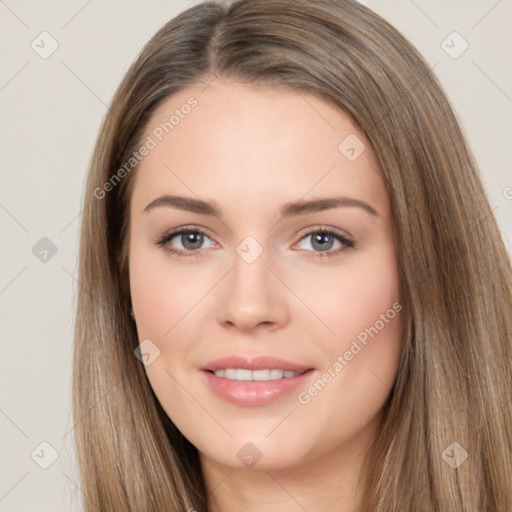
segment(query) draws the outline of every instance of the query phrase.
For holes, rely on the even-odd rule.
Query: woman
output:
[[[74,415],[85,510],[164,510],[229,511],[233,510],[446,511],[509,511],[512,506],[511,370],[512,291],[510,262],[469,150],[446,97],[424,60],[396,30],[367,8],[348,0],[253,1],[197,4],[166,24],[148,43],[121,83],[100,132],[87,183],[80,247],[80,268],[74,363]]]

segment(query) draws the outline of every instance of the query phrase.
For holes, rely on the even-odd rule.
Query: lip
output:
[[[240,406],[251,407],[263,406],[283,397],[300,387],[306,385],[315,371],[313,368],[268,356],[259,356],[254,358],[243,356],[233,356],[215,360],[201,367],[201,373],[210,389],[222,399]],[[280,369],[300,372],[299,376],[266,381],[238,381],[215,376],[213,371],[225,368],[237,368],[254,370],[269,369]]]
[[[230,356],[209,362],[199,369],[213,371],[225,368],[235,368],[255,370],[270,369],[280,369],[298,372],[302,373],[307,370],[311,369],[311,367],[297,364],[287,361],[269,356],[259,356],[255,357],[247,356]]]

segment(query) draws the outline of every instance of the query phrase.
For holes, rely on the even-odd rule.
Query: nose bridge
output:
[[[257,291],[266,295],[271,290],[268,290],[268,277],[269,271],[267,267],[269,260],[267,252],[262,249],[259,255],[254,247],[247,248],[247,244],[240,244],[236,250],[236,254],[233,259],[232,281],[233,291],[238,291],[239,288],[244,293],[247,288]]]
[[[233,267],[230,280],[230,296],[238,301],[249,303],[249,298],[253,301],[264,301],[268,300],[273,291],[270,288],[276,283],[269,283],[269,271],[267,267],[269,263],[269,255],[260,245],[256,246],[253,241],[249,241],[240,243],[236,250],[233,260]]]
[[[271,265],[269,253],[252,237],[247,237],[236,248],[233,258],[232,270],[227,277],[227,282],[223,289],[223,293],[218,312],[220,322],[233,324],[244,329],[255,327],[260,323],[271,324],[281,323],[286,320],[287,312],[287,307],[285,303],[285,297],[279,280],[275,278],[267,267]]]

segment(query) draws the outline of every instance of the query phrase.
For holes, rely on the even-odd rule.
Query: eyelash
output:
[[[167,243],[175,237],[184,233],[198,233],[209,238],[205,231],[196,226],[186,226],[172,231],[165,234],[153,242],[158,246],[162,247],[165,251],[178,257],[201,257],[200,248],[192,251],[184,251],[166,246]],[[300,239],[301,241],[308,236],[319,233],[326,234],[333,237],[342,243],[344,246],[335,250],[325,251],[311,251],[307,250],[306,252],[314,252],[307,257],[324,259],[336,256],[342,252],[355,247],[356,243],[330,228],[325,228],[320,226],[303,234]]]

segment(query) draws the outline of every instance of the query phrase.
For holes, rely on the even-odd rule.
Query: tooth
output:
[[[295,371],[278,369],[270,369],[256,370],[252,371],[248,369],[232,369],[218,369],[214,371],[215,376],[232,380],[245,381],[261,381],[276,380],[284,378],[292,378],[301,374]]]
[[[238,380],[243,380],[247,381],[248,380],[252,380],[252,371],[249,369],[236,369],[236,374],[235,379]]]
[[[269,380],[270,376],[270,370],[266,369],[264,370],[254,370],[252,373],[252,380],[256,381],[260,381]]]
[[[271,369],[269,379],[271,380],[275,380],[283,378],[284,372],[283,370],[277,369]]]
[[[231,379],[235,379],[236,377],[236,369],[225,369],[225,378]]]

